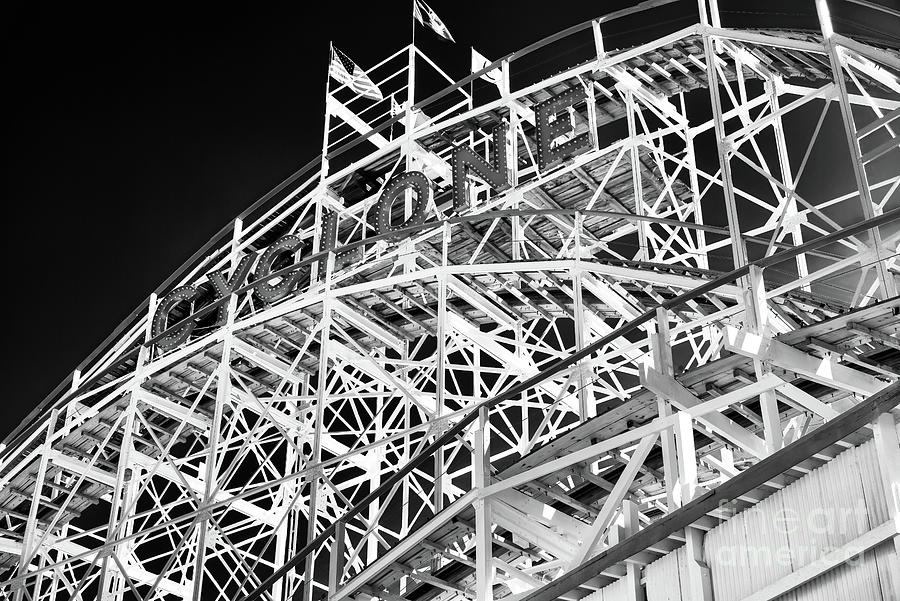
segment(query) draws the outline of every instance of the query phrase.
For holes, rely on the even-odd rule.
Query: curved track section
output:
[[[496,62],[480,72],[427,97],[415,84],[444,74],[416,47],[405,48],[368,71],[391,99],[375,103],[343,87],[327,90],[326,137],[318,170],[299,173],[248,211],[159,290],[6,441],[0,472],[0,581],[15,599],[303,599],[413,601],[534,597],[549,583],[566,582],[561,599],[578,599],[619,581],[685,542],[687,527],[673,528],[652,545],[583,579],[571,575],[625,537],[675,515],[698,495],[774,458],[900,377],[897,291],[900,69],[898,53],[835,34],[723,28],[712,18],[627,50],[605,51],[602,32],[620,15],[607,15]],[[872,431],[853,429],[735,499],[736,509],[748,507],[852,445],[865,441]],[[839,165],[855,179],[852,188],[810,197],[806,183]],[[536,65],[586,41],[590,52],[562,70],[545,76]],[[690,524],[704,530],[724,515],[718,509]],[[816,152],[819,139],[839,140],[824,160]],[[422,175],[417,191],[404,190],[405,173]],[[495,73],[496,86],[477,79]]]

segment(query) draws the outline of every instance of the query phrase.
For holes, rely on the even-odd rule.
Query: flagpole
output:
[[[469,85],[470,92],[469,93],[469,98],[468,109],[471,110],[474,104],[474,80],[470,80]],[[470,46],[470,73],[474,73],[473,57],[474,53],[474,46]]]
[[[412,108],[414,103],[415,81],[415,40],[416,20],[415,16],[416,4],[416,0],[412,0],[411,4],[412,12],[412,40],[408,52],[407,110],[405,122],[406,124],[406,130],[405,134],[411,142],[412,122]],[[411,159],[408,147],[406,164],[407,169],[411,168]]]
[[[414,99],[414,85],[415,63],[415,55],[416,9],[416,0],[411,0],[411,20],[412,24],[411,37],[411,44],[409,49],[408,60],[408,108],[411,109]]]
[[[329,41],[328,66],[326,72],[326,83],[325,106],[322,152],[322,156],[320,168],[320,186],[323,186],[328,173],[328,143],[330,124],[330,113],[328,102],[330,95],[331,67],[332,62],[335,58],[335,51],[333,45],[333,41]],[[321,247],[321,235],[323,218],[321,197],[315,203],[315,229],[313,239],[313,252],[318,253]],[[314,282],[318,272],[316,264],[314,265],[311,274]],[[310,562],[307,561],[306,574],[310,573]],[[307,594],[305,591],[307,587],[304,584],[304,599],[308,599]]]
[[[408,61],[408,73],[407,92],[408,97],[405,118],[405,168],[408,173],[414,170],[414,166],[412,157],[414,144],[413,137],[413,129],[415,121],[413,110],[415,95],[415,37],[416,23],[415,12],[417,7],[416,0],[412,0],[412,40],[409,48]],[[412,211],[413,192],[407,189],[404,193],[404,216],[408,217]],[[409,270],[408,265],[404,265],[404,273]]]
[[[329,47],[328,60],[326,70],[326,79],[325,110],[322,155],[322,163],[321,180],[323,183],[328,171],[328,161],[327,156],[330,125],[330,111],[328,106],[328,102],[330,95],[331,69],[332,62],[336,58],[335,51],[333,44],[333,40],[329,40]]]

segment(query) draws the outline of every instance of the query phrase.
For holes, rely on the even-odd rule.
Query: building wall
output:
[[[715,601],[739,601],[889,521],[888,508],[873,440],[850,449],[749,509],[722,523],[707,533],[704,540],[704,558],[710,569]],[[779,598],[791,601],[831,601],[840,600],[885,601],[900,600],[900,591],[893,590],[891,572],[900,570],[900,565],[891,538],[862,554]],[[683,546],[644,568],[647,601],[689,601],[685,550]]]
[[[627,601],[629,598],[627,592],[627,581],[623,578],[586,596],[578,601]]]
[[[689,597],[687,587],[686,548],[682,546],[651,564],[645,567],[644,572],[645,585],[647,598],[659,601],[680,601]]]

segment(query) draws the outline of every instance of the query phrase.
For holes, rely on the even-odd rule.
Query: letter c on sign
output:
[[[151,337],[155,338],[167,328],[167,321],[170,313],[175,306],[184,301],[192,300],[197,296],[198,292],[194,286],[183,286],[173,290],[162,299],[158,305],[152,321]],[[190,321],[172,332],[167,334],[156,343],[160,350],[165,351],[179,345],[188,339],[194,328],[194,322]]]

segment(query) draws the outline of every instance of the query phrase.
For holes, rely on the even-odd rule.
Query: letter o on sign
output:
[[[385,188],[376,208],[376,227],[378,234],[385,234],[404,228],[422,224],[425,220],[427,205],[431,196],[431,183],[423,173],[415,171],[404,173],[392,179]],[[415,192],[414,203],[410,217],[395,227],[391,222],[391,216],[394,205],[398,199],[404,202],[404,192],[408,188]]]

